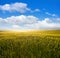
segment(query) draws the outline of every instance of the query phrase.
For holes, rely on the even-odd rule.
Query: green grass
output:
[[[47,31],[33,31],[23,32],[19,32],[5,31],[1,31],[0,34],[0,58],[60,58],[60,30],[51,30]]]

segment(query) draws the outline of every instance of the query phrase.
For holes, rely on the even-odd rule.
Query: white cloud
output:
[[[0,10],[12,12],[16,11],[22,13],[34,11],[39,12],[37,11],[41,11],[39,9],[31,10],[31,7],[30,9],[26,3],[19,2],[21,3],[16,2],[18,3],[8,4],[0,5]]]
[[[36,9],[33,11],[37,12],[40,12],[40,9]]]
[[[27,7],[27,4],[25,3],[13,3],[15,4],[10,4],[0,5],[0,10],[8,11],[12,11],[10,12],[15,11],[22,13],[26,12],[27,11],[31,11],[31,9]]]
[[[11,26],[15,29],[19,29],[21,27],[18,25],[13,25]]]
[[[40,19],[34,16],[28,16],[22,15],[20,16],[13,16],[3,19],[4,18],[0,18],[0,28],[1,30],[4,26],[6,30],[7,26],[8,28],[13,29],[18,29],[22,30],[31,29],[60,29],[60,22],[59,24],[60,18],[55,18],[55,21],[51,19],[47,18],[43,19],[45,20],[40,20]],[[56,22],[57,22],[57,23],[56,24]]]
[[[45,12],[45,14],[55,17],[53,16],[56,16],[56,14],[52,14],[48,12]]]
[[[32,24],[37,22],[38,18],[37,18],[33,16],[28,16],[23,15],[19,16],[12,16],[8,18],[7,19],[10,24],[23,24],[21,25],[28,24]]]

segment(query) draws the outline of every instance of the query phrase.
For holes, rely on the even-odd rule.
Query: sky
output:
[[[60,31],[60,0],[0,0],[0,30],[54,30],[59,29]]]

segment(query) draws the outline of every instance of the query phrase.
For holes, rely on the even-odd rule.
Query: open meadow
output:
[[[30,31],[22,32],[8,31],[0,31],[0,58],[60,58],[60,30],[53,30],[41,31],[37,30],[39,31]]]

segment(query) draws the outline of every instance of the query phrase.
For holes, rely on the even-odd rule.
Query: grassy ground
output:
[[[0,31],[0,58],[60,58],[60,30],[51,30],[49,31],[35,31],[23,32],[19,32],[5,31]]]

